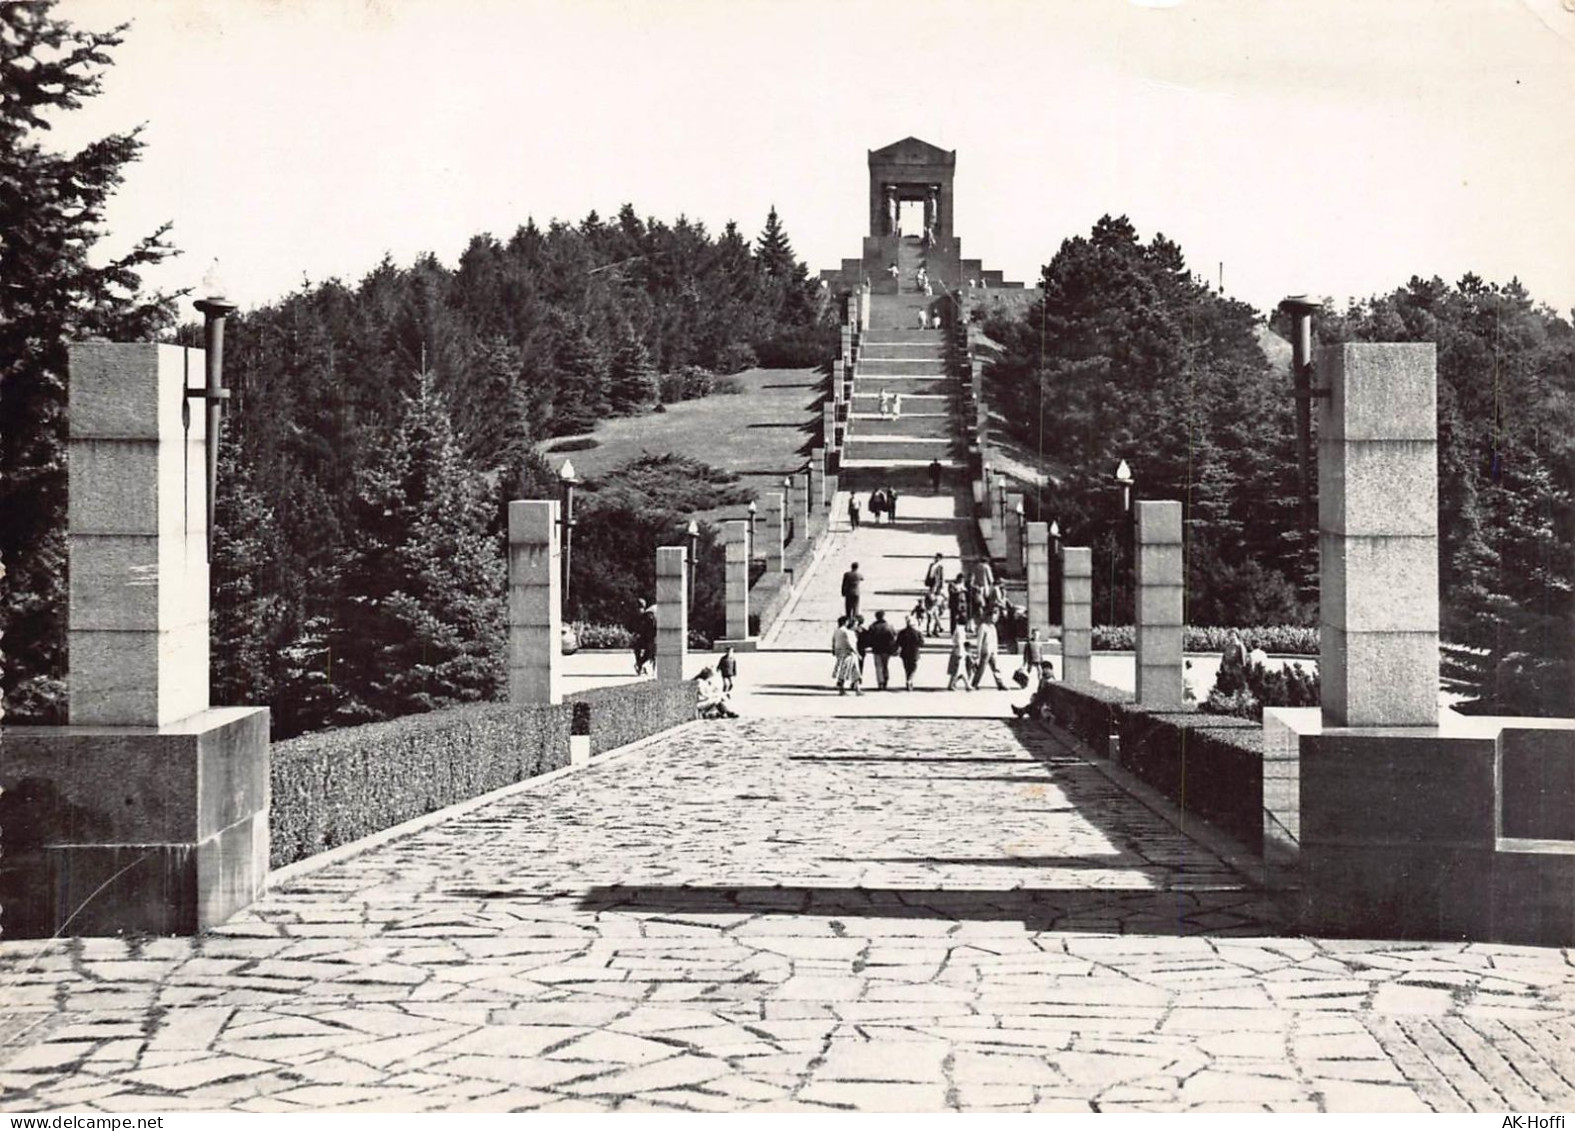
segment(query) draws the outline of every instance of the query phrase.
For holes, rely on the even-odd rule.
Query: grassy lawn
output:
[[[681,453],[743,476],[747,484],[761,492],[804,465],[812,435],[818,432],[821,373],[813,368],[799,369],[750,369],[735,376],[744,391],[735,395],[718,395],[666,406],[665,412],[605,421],[592,435],[598,446],[581,451],[561,452],[553,448],[580,438],[561,437],[542,445],[543,454],[555,468],[568,455],[581,477],[595,477],[643,454]]]

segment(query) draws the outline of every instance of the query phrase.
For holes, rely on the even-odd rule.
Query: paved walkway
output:
[[[833,521],[826,535],[827,543],[793,600],[761,643],[767,648],[827,650],[835,621],[845,612],[840,586],[843,573],[856,561],[863,577],[861,610],[868,619],[882,609],[897,627],[924,591],[923,577],[935,553],[943,553],[949,578],[962,570],[962,557],[976,552],[968,538],[962,496],[950,493],[938,495],[919,494],[899,496],[897,521],[873,526],[868,515],[856,531],[847,524],[847,493],[839,493],[833,505]],[[945,641],[935,640],[931,646],[940,650]]]
[[[1483,945],[1324,941],[1286,937],[1272,910],[1214,854],[1178,833],[1052,736],[996,720],[750,720],[688,727],[288,883],[206,938],[0,943],[0,1104],[6,1111],[244,1109],[732,1110],[806,1108],[888,1110],[1568,1110],[1575,1102],[1575,962],[1567,951]]]

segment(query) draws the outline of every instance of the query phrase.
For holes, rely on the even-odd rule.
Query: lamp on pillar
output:
[[[1019,536],[1019,568],[1026,577],[1027,568],[1026,516],[1023,500],[1019,499],[1015,506],[1014,510]]]
[[[1110,577],[1110,623],[1119,623],[1116,616],[1117,562],[1120,546],[1120,529],[1124,527],[1129,538],[1133,537],[1132,523],[1133,515],[1132,499],[1134,476],[1126,460],[1121,459],[1113,474],[1113,481],[1121,488],[1123,520],[1111,534]]]
[[[183,405],[183,420],[189,429],[189,400],[202,399],[206,406],[206,484],[207,558],[211,564],[213,557],[218,456],[223,402],[231,397],[231,391],[223,386],[223,362],[224,326],[226,318],[239,308],[225,296],[215,263],[204,277],[203,286],[208,295],[193,304],[204,316],[205,383],[201,389],[186,388],[187,403]]]
[[[785,541],[791,543],[796,535],[794,516],[791,510],[789,510],[786,519]],[[792,475],[787,475],[782,479],[783,496],[785,501],[791,503],[793,496],[792,488],[793,484]]]
[[[1295,403],[1295,421],[1298,452],[1298,482],[1301,498],[1301,515],[1303,531],[1312,532],[1316,525],[1311,486],[1313,481],[1312,466],[1311,408],[1313,400],[1330,395],[1328,388],[1313,388],[1314,366],[1312,359],[1312,316],[1322,305],[1303,295],[1291,295],[1278,304],[1293,320],[1292,346],[1293,350],[1291,370]]]
[[[1053,623],[1060,624],[1062,619],[1062,593],[1063,573],[1061,559],[1061,533],[1058,521],[1053,519],[1049,525],[1048,530],[1051,571],[1050,582],[1050,598],[1049,602]]]
[[[687,525],[686,532],[688,538],[689,554],[688,603],[692,609],[694,599],[696,568],[700,531],[697,521],[691,519]]]
[[[752,561],[754,557],[755,543],[755,531],[758,509],[757,503],[752,499],[747,506],[748,524],[748,541],[747,546],[746,561]]]
[[[1131,513],[1131,491],[1134,479],[1133,474],[1127,462],[1121,459],[1112,477],[1122,490],[1123,513]]]
[[[562,496],[562,514],[560,520],[563,532],[563,606],[566,611],[569,604],[571,569],[572,535],[575,522],[573,515],[574,488],[579,482],[571,460],[566,458],[559,470],[558,474]]]

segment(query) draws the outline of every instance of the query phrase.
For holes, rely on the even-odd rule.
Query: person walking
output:
[[[853,562],[849,570],[844,573],[842,580],[841,593],[844,599],[845,607],[845,616],[852,618],[859,612],[861,589],[863,578],[859,570],[859,563]]]
[[[945,569],[942,553],[936,552],[924,576],[924,584],[928,593],[939,593],[945,584]]]
[[[860,680],[864,678],[866,660],[871,648],[870,629],[863,616],[854,616],[854,622],[855,638],[858,661]]]
[[[943,469],[938,459],[932,459],[929,469],[932,495],[939,493],[941,482]]]
[[[991,613],[986,615],[978,630],[972,686],[978,688],[987,665],[993,677],[998,690],[1007,690],[1006,685],[1002,679],[997,665],[998,637],[995,614]]]
[[[889,484],[885,489],[885,508],[888,518],[888,523],[894,523],[896,515],[897,492]]]
[[[968,645],[966,628],[964,622],[954,619],[951,638],[951,648],[948,661],[948,683],[947,690],[956,690],[960,683],[963,690],[971,690],[968,666]]]
[[[901,418],[903,397],[901,393],[898,393],[893,396],[892,405],[892,419],[896,420]]]
[[[911,617],[906,620],[902,630],[896,634],[896,647],[904,669],[905,690],[912,691],[918,660],[923,648],[924,638],[915,625],[915,620]]]
[[[923,600],[922,615],[923,632],[927,636],[941,636],[943,632],[941,613],[942,607],[942,593],[938,590],[927,593]]]
[[[850,494],[848,502],[848,513],[851,528],[855,530],[859,528],[861,515],[859,502],[856,496]]]
[[[643,675],[647,664],[654,661],[654,626],[655,620],[654,609],[643,597],[637,600],[637,607],[628,624],[631,635],[634,666],[636,675]],[[653,630],[648,635],[647,628],[648,618]]]
[[[953,632],[968,619],[967,594],[964,584],[963,574],[959,573],[948,585],[947,596],[951,627]]]
[[[856,694],[862,695],[856,636],[852,629],[854,618],[850,616],[839,619],[833,634],[831,647],[834,658],[833,678],[840,695],[845,695],[848,687],[852,687]]]
[[[1044,646],[1038,628],[1031,628],[1028,639],[1023,645],[1021,662],[1018,671],[1013,677],[1020,687],[1027,688],[1036,680],[1042,680],[1045,662],[1044,657]]]
[[[732,692],[738,668],[736,656],[732,645],[726,645],[717,665],[717,673],[721,678],[723,691],[728,694]]]
[[[868,634],[869,650],[873,656],[877,685],[880,690],[889,690],[890,661],[897,651],[897,633],[886,619],[885,610],[877,611],[874,622],[870,626]]]

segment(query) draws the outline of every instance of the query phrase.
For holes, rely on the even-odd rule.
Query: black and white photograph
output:
[[[0,0],[0,1117],[116,1116],[179,1129],[188,1113],[871,1114],[1480,1114],[1529,1131],[1559,1131],[1575,1108],[1575,0]]]

